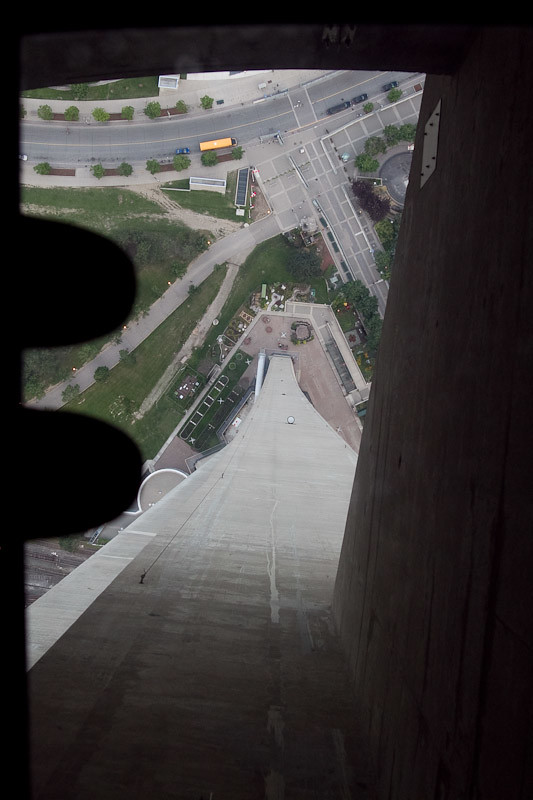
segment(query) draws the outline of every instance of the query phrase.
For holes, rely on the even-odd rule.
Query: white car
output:
[[[26,154],[19,154],[19,159],[26,161],[28,157]]]

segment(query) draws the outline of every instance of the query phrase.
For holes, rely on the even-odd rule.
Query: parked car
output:
[[[19,154],[19,159],[26,161],[28,157],[26,154]]]
[[[385,84],[382,88],[383,92],[387,92],[392,89],[398,87],[398,81],[392,81],[392,82]]]
[[[188,148],[179,148],[174,152],[177,154],[188,154],[190,153],[190,149]]]
[[[327,109],[327,114],[329,115],[337,113],[345,109],[349,108],[351,104],[349,101],[346,101],[342,103],[334,106]]]
[[[358,104],[367,100],[368,96],[367,94],[361,94],[361,95],[354,97],[351,101],[353,105]]]

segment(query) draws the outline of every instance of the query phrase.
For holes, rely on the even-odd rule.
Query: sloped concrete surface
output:
[[[371,775],[347,695],[347,678],[331,618],[330,603],[357,455],[314,409],[297,386],[291,358],[274,355],[259,396],[232,443],[211,458],[116,538],[148,541],[139,554],[29,672],[34,798],[65,798],[140,798],[149,793],[159,798],[265,798],[368,797]]]

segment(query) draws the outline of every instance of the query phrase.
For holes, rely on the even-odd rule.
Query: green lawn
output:
[[[237,175],[237,171],[228,173],[225,194],[207,190],[198,190],[174,192],[170,191],[166,192],[167,196],[183,207],[198,213],[208,214],[219,219],[228,219],[234,221],[238,220],[234,203]],[[173,188],[189,189],[189,178],[180,180],[166,183],[162,185]]]
[[[168,288],[169,283],[184,275],[190,262],[208,247],[209,231],[195,231],[179,222],[170,222],[159,205],[147,200],[136,193],[121,189],[36,189],[21,187],[21,201],[26,212],[86,228],[109,237],[130,256],[135,270],[137,285],[136,300],[129,318],[133,318],[149,308]],[[30,350],[25,353],[23,382],[25,399],[42,395],[47,387],[68,378],[73,365],[79,367],[94,357],[107,342],[118,335],[117,331],[107,336],[80,345],[49,350]]]
[[[95,100],[124,99],[125,103],[129,99],[148,97],[159,97],[158,76],[137,78],[124,79],[99,85],[88,86],[86,96],[82,99],[88,101]],[[72,100],[72,104],[76,105],[75,93],[70,89],[57,89],[48,87],[37,89],[27,90],[21,93],[22,97],[47,100]]]
[[[133,412],[138,409],[160,378],[192,331],[205,310],[217,295],[227,269],[220,268],[215,270],[181,306],[172,314],[134,351],[135,364],[120,363],[111,370],[106,381],[94,384],[82,394],[65,406],[65,410],[76,411],[109,422],[126,431],[134,440],[140,449],[144,460],[154,457],[182,416],[168,391],[160,400],[141,420],[134,421]]]

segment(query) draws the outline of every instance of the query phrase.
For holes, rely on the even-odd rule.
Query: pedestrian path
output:
[[[64,122],[44,122],[37,116],[40,105],[49,105],[54,113],[62,113],[70,106],[75,105],[79,110],[80,122],[69,122],[68,127],[73,133],[77,126],[119,126],[151,123],[158,126],[162,119],[149,120],[143,111],[149,102],[156,101],[164,108],[173,108],[179,100],[183,100],[188,108],[187,117],[215,115],[227,112],[228,108],[263,101],[268,97],[275,97],[292,88],[319,82],[333,73],[322,70],[267,70],[262,72],[222,79],[198,79],[192,78],[180,79],[177,90],[161,89],[158,97],[93,101],[49,100],[22,98],[21,104],[26,113],[22,125],[35,123],[66,126]],[[134,169],[130,177],[106,176],[100,179],[94,176],[90,164],[76,166],[75,176],[37,174],[29,161],[20,161],[20,184],[37,187],[106,187],[150,183],[162,178],[147,174],[145,169]],[[99,106],[111,114],[121,112],[125,105],[133,106],[135,113],[132,121],[119,120],[103,123],[93,120],[92,111]],[[204,167],[200,164],[195,165],[195,172],[206,170],[211,177],[225,177],[228,168],[224,162],[214,167]],[[201,108],[200,99],[206,95],[213,98],[214,106],[208,110]],[[167,172],[164,178],[168,181],[188,177],[186,173]]]
[[[222,111],[231,106],[259,101],[269,96],[274,96],[296,86],[319,80],[332,73],[321,70],[266,70],[259,73],[217,79],[216,77],[197,79],[191,77],[180,79],[177,89],[160,89],[159,96],[128,99],[79,101],[49,100],[22,98],[21,103],[27,113],[26,119],[30,121],[36,119],[38,107],[44,104],[49,105],[54,113],[63,113],[67,107],[74,105],[80,109],[80,117],[90,115],[95,107],[100,107],[111,113],[120,113],[125,105],[132,106],[137,114],[142,114],[145,122],[144,109],[149,102],[156,101],[163,107],[173,107],[179,100],[183,100],[189,109],[189,113],[214,113],[218,110]],[[208,112],[201,107],[200,100],[206,94],[214,99],[213,108]]]

